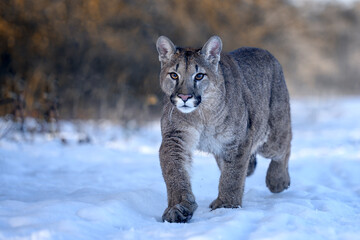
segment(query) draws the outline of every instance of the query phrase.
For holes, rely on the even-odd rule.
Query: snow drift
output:
[[[14,135],[0,140],[0,239],[35,239],[39,240],[52,239],[272,239],[360,239],[360,98],[321,100],[297,100],[292,102],[292,111],[294,136],[290,165],[291,185],[289,189],[279,194],[271,194],[265,185],[265,175],[269,160],[258,157],[258,166],[253,176],[247,178],[242,209],[219,209],[212,211],[207,207],[217,195],[217,187],[220,173],[212,156],[199,152],[194,157],[192,172],[193,191],[200,206],[189,224],[173,224],[161,222],[161,216],[166,206],[166,189],[162,178],[158,157],[158,150],[161,140],[159,124],[155,123],[136,131],[129,131],[105,122],[101,123],[83,122],[80,133],[72,123],[63,122],[60,135],[68,141],[64,145],[59,139],[36,135],[24,137]],[[89,134],[91,142],[87,144],[77,144],[81,134]]]

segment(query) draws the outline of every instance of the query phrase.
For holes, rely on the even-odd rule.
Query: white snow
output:
[[[161,216],[166,206],[166,191],[158,161],[158,150],[161,139],[159,124],[155,123],[138,131],[127,131],[117,126],[104,122],[62,123],[61,135],[69,141],[65,146],[59,139],[38,135],[14,136],[0,139],[0,239],[26,240],[71,239],[187,239],[195,240],[216,239],[327,239],[360,239],[360,98],[308,100],[293,100],[292,105],[293,127],[294,137],[290,164],[291,186],[286,192],[272,195],[265,185],[265,173],[270,160],[258,158],[258,165],[254,175],[247,179],[242,209],[219,209],[212,211],[207,207],[217,195],[219,172],[214,159],[207,154],[197,153],[194,158],[192,170],[193,190],[199,206],[190,223],[184,224],[161,223]],[[78,138],[83,138],[87,134],[91,137],[91,144],[77,144]]]

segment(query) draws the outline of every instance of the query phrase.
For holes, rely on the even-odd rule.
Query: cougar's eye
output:
[[[203,79],[205,75],[206,74],[200,73],[198,73],[197,75],[196,73],[195,80],[199,81]]]
[[[175,72],[171,72],[170,75],[170,77],[174,80],[178,80],[179,77],[178,76]]]

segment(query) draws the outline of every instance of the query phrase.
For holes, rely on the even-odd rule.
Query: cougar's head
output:
[[[189,113],[195,110],[202,102],[205,98],[204,97],[207,93],[207,89],[216,81],[218,74],[218,66],[220,59],[220,55],[222,48],[222,44],[221,40],[218,36],[214,36],[209,39],[202,48],[199,49],[175,47],[171,40],[164,36],[158,37],[157,44],[156,44],[159,55],[159,59],[161,63],[160,84],[162,89],[168,96],[172,104],[177,107],[178,110],[184,113]]]

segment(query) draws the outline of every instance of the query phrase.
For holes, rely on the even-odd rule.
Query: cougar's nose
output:
[[[181,94],[176,95],[183,100],[185,102],[189,99],[193,97],[192,95],[188,94],[183,94],[179,93]]]

